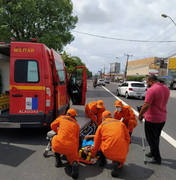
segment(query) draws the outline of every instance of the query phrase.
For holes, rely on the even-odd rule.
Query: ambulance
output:
[[[41,43],[37,43],[35,39],[30,42],[20,42],[10,41],[0,42],[0,128],[34,128],[49,127],[53,120],[60,115],[65,114],[70,105],[70,98],[74,106],[75,105],[85,105],[87,86],[85,66],[75,67],[69,79],[64,62],[59,54],[54,49],[50,49],[45,45]]]

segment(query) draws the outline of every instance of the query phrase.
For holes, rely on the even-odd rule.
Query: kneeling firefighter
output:
[[[62,154],[66,155],[67,159],[72,167],[72,178],[77,178],[79,173],[78,171],[79,159],[78,153],[79,143],[79,135],[80,127],[76,120],[77,113],[75,109],[69,109],[66,114],[67,115],[58,117],[51,125],[51,129],[56,132],[57,132],[57,135],[54,136],[52,140],[52,145],[53,151],[55,154],[56,161],[55,163],[55,167],[59,167],[62,163],[60,156]],[[59,129],[58,127],[59,125]]]
[[[113,164],[113,169],[111,173],[112,177],[117,177],[118,175],[118,168],[119,168],[124,164],[126,160],[127,154],[129,150],[130,137],[127,129],[125,125],[120,121],[112,118],[111,112],[105,110],[102,114],[102,123],[98,128],[95,135],[94,142],[94,147],[91,149],[92,157],[95,157],[96,154],[99,149],[101,150],[100,161],[99,167],[100,166],[104,166],[106,162],[106,158],[112,160]]]

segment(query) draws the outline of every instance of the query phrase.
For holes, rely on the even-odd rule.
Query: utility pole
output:
[[[110,83],[111,81],[111,62],[110,64]]]
[[[126,80],[127,70],[129,57],[132,57],[134,55],[125,54],[123,55],[127,56],[127,59],[125,71],[125,78]]]

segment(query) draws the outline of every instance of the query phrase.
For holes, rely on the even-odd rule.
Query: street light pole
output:
[[[110,83],[111,81],[111,62],[110,64]]]
[[[123,55],[127,56],[127,60],[125,70],[125,80],[126,78],[127,70],[129,57],[131,56],[132,57],[134,55],[125,54]]]
[[[168,18],[166,17],[170,18],[171,21],[176,25],[176,24],[172,18],[165,14],[160,15],[165,18]]]
[[[165,18],[167,18],[168,17],[174,24],[176,27],[176,24],[174,20],[169,16],[165,14],[160,15]],[[169,72],[168,68],[169,64],[168,65],[167,63],[167,76],[168,74],[168,70]],[[169,63],[169,59],[168,57],[168,64]],[[175,54],[174,53],[174,55],[175,55]]]

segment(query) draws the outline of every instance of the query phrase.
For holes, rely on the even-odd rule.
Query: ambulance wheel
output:
[[[48,151],[44,150],[43,153],[43,155],[45,158],[48,157]]]

